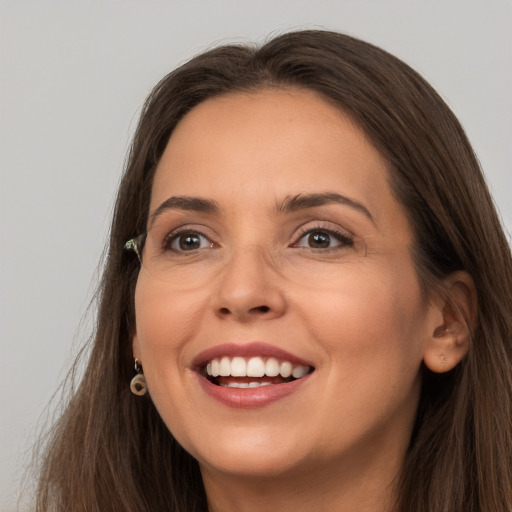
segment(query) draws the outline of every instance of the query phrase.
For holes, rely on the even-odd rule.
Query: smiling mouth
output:
[[[233,388],[254,388],[288,383],[302,378],[314,371],[313,367],[293,363],[286,360],[282,360],[272,357],[267,358],[261,357],[242,357],[238,356],[232,357],[225,356],[221,358],[215,358],[209,361],[203,368],[203,376],[212,383],[217,386]]]

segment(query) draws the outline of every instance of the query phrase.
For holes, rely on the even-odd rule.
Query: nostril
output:
[[[268,313],[271,311],[271,307],[264,305],[253,307],[247,310],[243,310],[231,309],[226,307],[222,307],[218,309],[218,314],[222,316],[227,316],[232,314],[237,315],[243,315],[246,313],[250,315],[257,314],[255,315]]]

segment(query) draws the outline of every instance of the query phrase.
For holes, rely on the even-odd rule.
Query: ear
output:
[[[477,298],[475,285],[470,275],[464,271],[457,271],[444,280],[442,284],[442,291],[433,302],[437,310],[430,327],[430,334],[425,344],[423,358],[425,364],[432,372],[443,373],[452,370],[465,356],[469,351],[472,333],[476,324],[477,312]]]

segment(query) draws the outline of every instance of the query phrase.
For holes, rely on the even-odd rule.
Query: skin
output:
[[[201,197],[217,203],[219,213],[167,209],[150,222],[150,235],[160,236],[179,226],[188,226],[204,235],[202,249],[167,253],[165,278],[142,267],[135,293],[136,325],[133,341],[134,356],[142,363],[150,395],[168,428],[187,451],[199,461],[211,511],[255,511],[269,508],[284,511],[392,511],[393,481],[399,473],[410,436],[420,392],[420,366],[424,358],[444,372],[454,366],[465,353],[465,343],[448,336],[446,308],[440,301],[423,299],[411,255],[412,233],[406,214],[390,192],[388,165],[353,121],[311,91],[273,89],[206,100],[185,116],[174,131],[156,171],[149,212],[153,213],[171,196]],[[256,339],[285,350],[309,362],[315,370],[293,394],[261,408],[241,409],[221,404],[204,393],[192,361],[201,351],[225,343],[245,344]],[[338,193],[364,206],[370,215],[351,205],[334,203],[287,212],[277,211],[275,207],[295,195]],[[307,232],[321,229],[350,234],[354,244],[339,243],[331,234],[332,248],[309,248]]]

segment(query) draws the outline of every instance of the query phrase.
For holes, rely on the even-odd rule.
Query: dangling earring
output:
[[[142,368],[137,358],[135,361],[134,368],[135,366],[136,375],[132,379],[130,383],[130,388],[132,393],[138,396],[144,396],[147,392],[147,388],[145,378],[142,372]]]

